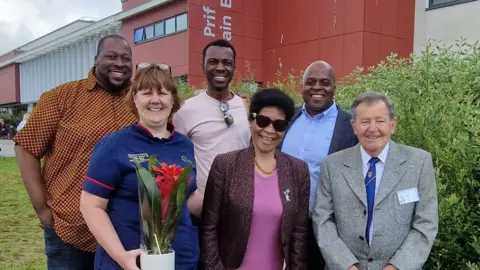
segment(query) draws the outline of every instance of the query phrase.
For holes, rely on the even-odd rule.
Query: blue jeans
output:
[[[45,251],[47,259],[48,270],[94,270],[94,261],[95,253],[87,252],[77,249],[72,246],[65,243],[58,237],[53,227],[44,227]]]

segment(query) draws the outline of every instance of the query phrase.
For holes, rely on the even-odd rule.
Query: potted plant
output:
[[[172,247],[174,236],[180,222],[182,209],[184,205],[190,179],[189,174],[193,167],[192,162],[184,168],[174,164],[159,163],[153,154],[148,161],[148,169],[144,168],[139,162],[135,162],[138,181],[139,204],[141,217],[141,248],[145,250],[145,254],[140,256],[141,270],[159,269],[164,270],[175,270],[175,252]]]

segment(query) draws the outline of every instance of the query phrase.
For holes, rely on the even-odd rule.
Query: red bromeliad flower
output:
[[[161,167],[153,166],[152,168],[154,173],[158,175],[155,179],[157,186],[160,191],[162,198],[162,220],[165,220],[170,199],[171,194],[175,184],[184,168],[179,167],[176,165],[168,165],[165,163],[160,163]]]
[[[183,168],[177,165],[168,165],[165,163],[159,163],[156,157],[153,154],[149,161],[149,165],[150,171],[135,160],[135,166],[138,180],[139,196],[141,210],[142,228],[143,232],[142,237],[146,244],[147,248],[148,254],[166,254],[172,251],[173,237],[179,225],[181,217],[181,210],[188,196],[187,192],[189,184],[192,180],[188,175],[194,168],[194,164],[190,163]],[[167,215],[168,211],[172,212]]]

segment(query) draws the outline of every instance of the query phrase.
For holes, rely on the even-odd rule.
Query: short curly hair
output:
[[[204,63],[206,55],[207,49],[210,47],[215,46],[229,48],[232,50],[233,54],[233,59],[235,63],[236,61],[236,51],[233,45],[228,41],[224,39],[218,39],[212,41],[205,46],[202,52],[202,57],[203,55],[202,62],[203,63]]]
[[[254,120],[253,113],[257,114],[265,107],[275,107],[279,109],[284,112],[286,117],[285,120],[290,121],[294,115],[295,107],[294,101],[284,92],[276,88],[266,88],[262,89],[259,89],[253,96],[250,103],[249,114],[249,120]]]
[[[161,70],[160,68],[154,65],[150,65],[152,66],[144,68],[138,70],[133,80],[132,84],[126,97],[126,104],[128,108],[137,118],[139,117],[137,109],[134,100],[135,95],[141,90],[148,89],[160,89],[164,88],[172,94],[173,102],[173,106],[170,114],[168,119],[171,120],[174,113],[178,111],[181,107],[182,101],[180,97],[176,86],[170,74],[166,71]]]

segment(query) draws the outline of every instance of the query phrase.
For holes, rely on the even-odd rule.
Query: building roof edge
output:
[[[22,53],[0,64],[0,69],[13,63],[21,63],[58,49],[65,46],[79,41],[106,31],[109,29],[115,28],[120,26],[122,21],[124,20],[145,12],[162,5],[172,2],[174,0],[152,0],[115,14],[93,23],[85,27],[72,32],[60,38],[46,43],[31,50]],[[17,49],[7,52],[8,54]]]

